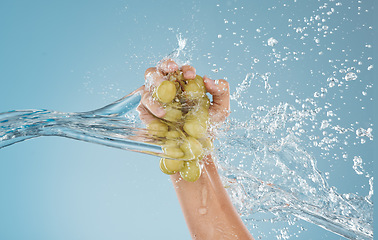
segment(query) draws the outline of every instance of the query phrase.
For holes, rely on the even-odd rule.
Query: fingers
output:
[[[179,68],[177,64],[171,59],[167,59],[160,62],[157,67],[158,70],[165,74],[177,71]]]
[[[230,99],[229,86],[228,82],[222,79],[217,81],[204,77],[204,81],[206,89],[213,97],[213,101],[211,106],[209,110],[210,116],[213,122],[221,122],[223,121],[229,116],[230,112]]]
[[[194,79],[196,76],[196,72],[195,68],[189,65],[185,65],[181,67],[181,71],[183,72],[183,75],[185,79]]]
[[[166,112],[162,106],[158,101],[154,100],[151,94],[151,92],[147,91],[145,91],[142,96],[141,101],[141,103],[150,113],[159,118],[162,118],[165,114]]]
[[[141,119],[143,123],[148,124],[156,119],[156,117],[152,115],[150,111],[141,103],[140,103],[137,108],[136,110],[138,111],[140,119]]]
[[[167,59],[160,62],[157,67],[153,67],[149,68],[145,71],[145,84],[148,90],[152,90],[149,88],[159,86],[162,81],[166,80],[165,77],[167,74],[178,70],[179,68],[177,64],[172,60],[171,59]]]
[[[161,103],[153,99],[152,95],[153,89],[161,84],[166,79],[166,75],[173,72],[177,71],[180,67],[171,59],[167,59],[160,62],[156,68],[152,67],[147,69],[145,73],[145,85],[144,92],[142,96],[141,103],[138,107],[138,110],[140,114],[140,117],[148,120],[151,117],[154,119],[154,117],[162,118],[166,113]],[[196,71],[194,67],[187,65],[183,65],[180,70],[183,72],[184,79],[194,79],[196,76]],[[148,114],[153,115],[148,118]]]

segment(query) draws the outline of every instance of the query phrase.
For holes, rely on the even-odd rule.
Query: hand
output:
[[[141,101],[137,109],[142,121],[147,124],[157,118],[162,118],[166,113],[161,103],[153,99],[152,94],[154,88],[158,86],[161,82],[165,80],[165,76],[169,73],[179,70],[179,67],[173,60],[169,59],[159,63],[157,67],[148,68],[145,73],[145,84],[143,87],[143,92]],[[222,79],[215,81],[205,76],[204,79],[206,90],[212,95],[213,99],[209,109],[210,121],[212,123],[218,123],[223,121],[230,115],[230,99],[229,86],[228,82]],[[180,69],[183,73],[184,79],[194,79],[196,75],[196,71],[194,67],[187,65],[183,65]]]

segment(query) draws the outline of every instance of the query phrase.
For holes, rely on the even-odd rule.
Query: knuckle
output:
[[[151,73],[155,72],[156,70],[156,68],[155,67],[151,67],[147,69],[146,68],[145,74],[145,78]]]

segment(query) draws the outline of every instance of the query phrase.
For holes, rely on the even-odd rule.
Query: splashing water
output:
[[[1,148],[29,139],[41,136],[60,136],[127,150],[159,156],[166,157],[163,152],[161,146],[164,140],[157,137],[152,137],[151,130],[147,130],[140,120],[136,109],[141,99],[141,91],[135,91],[135,92],[117,101],[102,108],[92,111],[80,113],[66,113],[44,110],[20,110],[0,113],[0,148]]]
[[[316,7],[300,8],[302,3],[297,2],[283,3],[279,1],[267,10],[256,6],[253,14],[242,6],[224,8],[221,3],[217,5],[226,29],[216,34],[212,47],[225,51],[220,53],[215,51],[204,54],[215,74],[221,74],[237,68],[239,81],[235,76],[228,81],[239,84],[231,94],[233,113],[225,125],[217,131],[218,137],[215,143],[217,160],[224,183],[234,204],[247,221],[287,222],[292,225],[292,216],[315,224],[349,239],[373,239],[373,178],[363,163],[369,160],[352,151],[353,146],[373,141],[373,124],[362,124],[357,121],[347,124],[339,122],[350,117],[346,109],[353,103],[346,93],[352,90],[361,94],[356,99],[361,102],[368,97],[373,85],[368,77],[373,68],[370,39],[359,45],[344,44],[345,39],[372,29],[368,24],[352,21],[371,10],[359,1],[351,1],[350,5],[332,0],[316,2]],[[110,115],[106,108],[100,111],[70,114],[47,111],[14,111],[0,115],[1,133],[0,147],[33,137],[51,135],[63,136],[120,148],[145,151],[144,145],[140,148],[130,144],[131,136],[135,136],[135,130],[141,128],[135,111],[116,110],[124,113],[115,117],[113,110]],[[350,161],[350,167],[356,174],[367,178],[370,189],[367,196],[350,193],[342,193],[327,182],[330,173],[320,173],[317,165],[323,161],[332,165],[342,161]],[[169,56],[181,64],[189,64],[190,53],[183,51],[188,41],[179,35],[179,47]],[[277,20],[277,24],[261,22],[259,15],[265,15],[261,19],[274,18],[279,10],[285,18]],[[288,239],[288,231],[280,229],[278,239]],[[224,44],[231,38],[233,42],[232,49]],[[12,118],[12,126],[5,122],[4,118]],[[126,109],[136,108],[136,101]],[[301,70],[309,73],[301,75]],[[297,9],[310,9],[301,12]],[[241,19],[235,20],[235,15]]]
[[[300,139],[293,133],[289,133],[284,137],[277,137],[276,133],[291,123],[315,116],[315,113],[308,111],[299,111],[287,104],[281,104],[266,111],[262,117],[256,116],[253,109],[244,110],[244,114],[251,115],[251,120],[243,121],[233,118],[229,120],[223,130],[219,132],[217,146],[223,146],[218,148],[218,156],[224,183],[238,210],[243,215],[252,218],[257,213],[265,213],[268,220],[272,218],[267,213],[273,214],[276,221],[288,220],[288,214],[315,224],[340,235],[352,239],[372,239],[373,206],[371,196],[361,197],[354,194],[337,194],[335,187],[329,187],[326,181],[316,167],[316,161],[302,146]],[[247,77],[232,96],[232,100],[239,101],[244,95],[241,93],[248,89],[246,83]],[[353,169],[359,174],[363,174],[361,157],[355,157]]]
[[[299,110],[287,103],[281,103],[271,108],[260,106],[255,109],[242,100],[247,97],[253,81],[258,80],[259,74],[249,73],[231,95],[231,99],[237,103],[237,109],[243,110],[243,115],[251,117],[247,120],[230,118],[222,128],[218,130],[216,143],[217,149],[216,156],[224,183],[239,213],[254,220],[254,214],[274,214],[274,221],[284,221],[291,215],[318,225],[326,229],[351,239],[372,239],[373,206],[370,192],[368,197],[361,197],[354,194],[338,194],[335,188],[329,186],[316,167],[316,161],[303,147],[299,138],[293,130],[300,132],[300,123],[308,119],[314,119],[319,112],[309,109]],[[154,144],[154,139],[149,139],[135,109],[140,100],[140,92],[136,93],[98,110],[81,113],[62,113],[44,110],[14,111],[0,114],[0,148],[28,139],[41,136],[61,136],[149,154],[161,155],[161,148]],[[183,51],[185,40],[180,40],[180,47],[167,57],[180,62],[179,58],[185,56]],[[353,167],[358,174],[364,174],[361,157],[355,157]],[[357,129],[357,135],[362,136],[369,135],[372,139],[371,130]],[[323,122],[321,129],[329,126]],[[289,129],[283,134],[283,129]],[[266,219],[273,220],[267,215]]]
[[[240,213],[251,222],[252,233],[259,233],[252,223],[257,221],[276,222],[285,222],[293,226],[293,219],[302,219],[350,239],[373,239],[373,184],[372,169],[366,168],[373,163],[371,148],[373,139],[372,106],[369,93],[373,85],[371,40],[372,30],[372,4],[365,1],[351,1],[347,4],[333,0],[312,2],[267,2],[264,6],[240,1],[231,6],[224,3],[216,4],[223,21],[224,29],[218,31],[212,46],[215,50],[208,53],[212,58],[209,64],[225,72],[220,77],[235,83],[236,89],[231,94],[233,113],[216,142],[218,159],[224,183]],[[342,178],[347,180],[352,179],[352,174],[363,177],[368,187],[365,195],[353,192],[353,188],[336,189],[332,173],[318,171],[325,168],[330,169],[336,175],[346,174]],[[284,228],[279,230],[275,229],[270,233],[260,232],[266,239],[289,239],[288,231]],[[352,182],[359,191],[366,185]],[[369,148],[365,148],[361,144],[369,144]]]

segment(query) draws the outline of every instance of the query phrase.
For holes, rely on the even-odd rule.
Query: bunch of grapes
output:
[[[212,151],[212,140],[207,136],[207,132],[209,121],[209,111],[210,101],[206,93],[204,82],[202,77],[198,75],[193,79],[184,79],[182,71],[177,71],[168,75],[167,79],[154,89],[153,98],[162,103],[166,111],[166,115],[162,119],[158,119],[148,124],[147,128],[157,137],[163,140],[162,148],[165,154],[168,158],[160,158],[160,168],[163,173],[168,174],[172,174],[179,172],[182,178],[187,181],[192,182],[197,181],[201,174],[201,167],[200,163],[208,151]]]

